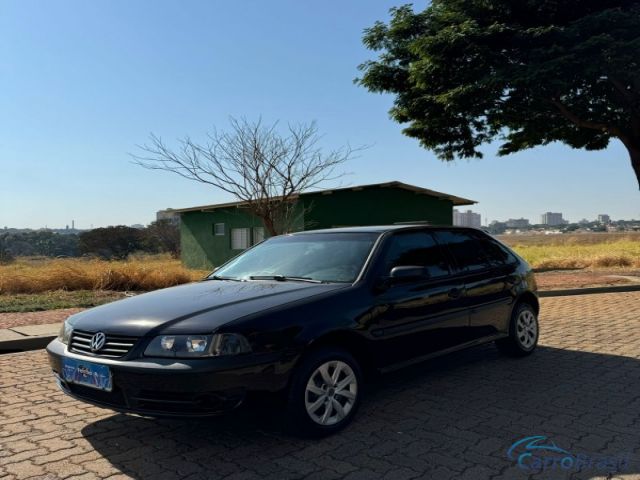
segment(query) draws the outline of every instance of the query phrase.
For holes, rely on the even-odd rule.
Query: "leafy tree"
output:
[[[147,228],[147,234],[150,239],[150,243],[154,243],[158,251],[170,253],[173,258],[178,258],[180,254],[180,231],[178,226],[170,221],[165,219],[152,222]]]
[[[0,236],[0,265],[3,265],[11,263],[14,261],[14,257],[11,252],[7,249],[5,239],[3,236]]]
[[[145,250],[145,231],[125,226],[110,226],[112,227],[99,228],[80,233],[79,238],[79,244],[80,252],[84,254],[93,254],[98,255],[104,258],[124,259],[130,254],[137,251]]]
[[[50,256],[76,256],[78,253],[78,239],[77,235],[71,234],[61,234],[44,230],[39,231],[13,232],[0,233],[0,244],[4,245],[5,250],[12,256],[31,256],[35,255]]]
[[[363,75],[356,81],[371,91],[395,94],[395,103],[389,114],[398,122],[408,124],[403,133],[420,140],[421,145],[434,151],[441,159],[449,161],[457,157],[482,157],[478,147],[495,139],[503,140],[498,153],[504,155],[556,141],[563,142],[574,148],[603,150],[612,138],[618,138],[627,148],[636,177],[640,183],[640,2],[627,0],[434,0],[424,11],[415,12],[410,5],[392,9],[389,25],[379,22],[365,31],[363,42],[371,50],[380,52],[379,59],[360,65]]]

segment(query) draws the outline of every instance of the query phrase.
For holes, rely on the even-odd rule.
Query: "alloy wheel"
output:
[[[518,340],[523,347],[528,350],[534,346],[537,339],[537,329],[538,331],[537,321],[534,313],[529,310],[522,310],[518,316],[516,324],[516,333]]]
[[[305,391],[305,405],[307,413],[312,420],[320,425],[327,426],[336,424],[348,416],[354,405],[358,394],[358,384],[356,376],[353,370],[347,363],[337,360],[324,362],[312,373],[307,383]]]

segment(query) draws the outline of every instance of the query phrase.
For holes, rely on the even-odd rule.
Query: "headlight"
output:
[[[174,357],[179,358],[206,357],[241,354],[250,352],[251,348],[246,338],[241,335],[228,333],[226,334],[204,335],[169,335],[157,336],[150,342],[145,351],[144,355],[150,357]]]
[[[73,323],[68,319],[63,322],[63,323],[59,332],[58,336],[58,340],[64,344],[68,344],[70,340],[71,335],[73,328]]]

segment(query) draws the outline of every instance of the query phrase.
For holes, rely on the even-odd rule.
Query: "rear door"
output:
[[[474,339],[490,336],[504,330],[504,323],[508,318],[512,299],[509,287],[506,280],[510,273],[505,263],[499,260],[499,256],[484,234],[473,230],[456,229],[437,231],[436,237],[440,243],[447,247],[454,259],[457,273],[464,284],[465,294],[465,305],[469,310],[470,336]]]
[[[474,230],[457,229],[453,230],[443,230],[436,232],[436,237],[441,245],[445,245],[453,256],[458,274],[463,282],[465,291],[465,305],[469,311],[469,318],[470,334],[473,339],[494,335],[500,331],[508,314],[511,297],[505,281],[507,273],[488,253],[488,249],[484,243],[483,234]]]
[[[379,278],[387,277],[394,267],[403,266],[420,266],[425,268],[428,275],[424,278],[390,285],[375,296],[375,316],[373,320],[371,333],[381,347],[378,351],[380,365],[403,362],[441,350],[464,342],[468,332],[469,319],[464,304],[464,285],[460,279],[453,279],[450,274],[449,257],[428,231],[412,231],[393,234],[385,243],[384,252],[377,266],[377,274]]]
[[[506,248],[488,235],[478,232],[477,233],[481,246],[492,267],[492,281],[496,286],[495,302],[491,309],[484,310],[479,308],[471,314],[471,323],[477,327],[483,327],[487,331],[492,333],[499,332],[507,333],[508,331],[512,307],[516,294],[515,290],[521,279],[518,273],[518,259]]]

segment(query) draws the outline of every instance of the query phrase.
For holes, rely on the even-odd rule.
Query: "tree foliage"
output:
[[[0,251],[4,251],[6,258],[10,258],[20,256],[47,256],[51,257],[62,256],[76,256],[78,253],[78,237],[73,234],[61,234],[44,230],[42,231],[14,232],[6,232],[0,233]]]
[[[298,194],[340,176],[335,170],[350,158],[354,152],[349,146],[326,152],[319,145],[320,136],[315,123],[295,125],[289,125],[284,134],[279,131],[278,124],[264,125],[260,120],[253,122],[247,120],[231,118],[229,131],[212,131],[207,142],[199,143],[188,137],[178,140],[176,148],[168,146],[159,136],[151,135],[149,144],[140,146],[142,154],[134,156],[135,162],[145,168],[172,172],[184,178],[206,184],[230,194],[254,215],[261,219],[270,236],[288,231],[294,219],[300,212],[296,202]]]
[[[102,228],[98,228],[80,233],[79,236],[79,249],[82,254],[90,254],[109,259],[124,259],[130,254],[139,251],[154,251],[154,249],[149,247],[148,238],[144,230],[120,225]]]
[[[173,258],[178,258],[180,254],[180,229],[177,225],[166,219],[162,219],[151,223],[147,228],[146,231],[149,238],[149,243],[155,243],[158,251],[170,253]]]
[[[398,122],[408,124],[403,133],[419,140],[423,147],[434,150],[441,159],[449,161],[457,157],[482,157],[479,146],[496,139],[502,140],[498,154],[504,155],[556,141],[587,150],[605,149],[612,138],[620,139],[629,152],[636,177],[640,183],[640,2],[625,0],[434,0],[424,11],[415,12],[410,5],[392,9],[389,24],[379,22],[365,31],[363,42],[370,49],[380,53],[378,59],[360,65],[363,75],[357,81],[371,91],[395,94],[395,103],[389,114]]]

